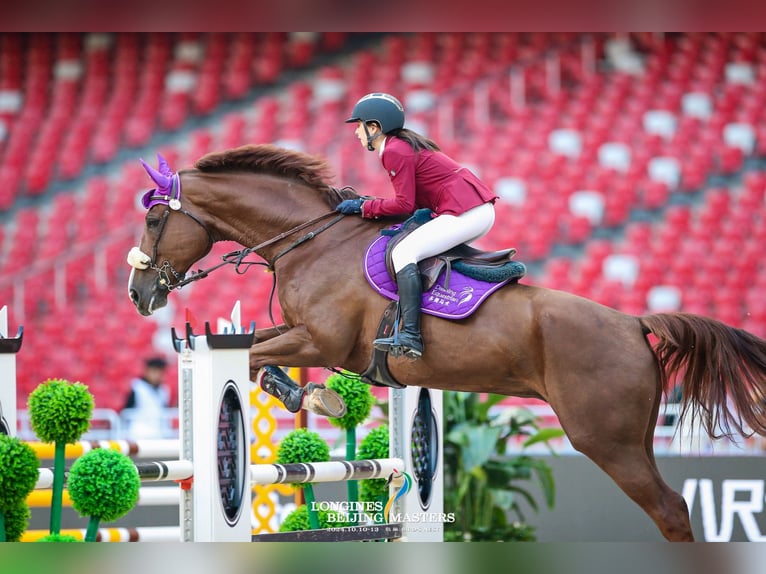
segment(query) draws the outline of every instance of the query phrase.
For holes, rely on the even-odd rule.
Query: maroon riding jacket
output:
[[[395,197],[388,199],[379,199],[368,200],[363,203],[362,215],[366,218],[379,218],[385,216],[405,215],[413,213],[416,209],[429,208],[437,215],[446,214],[459,215],[484,203],[495,201],[498,196],[472,172],[459,164],[443,153],[425,150],[416,151],[405,141],[395,137],[388,136],[381,157],[382,164],[387,171],[395,190]]]

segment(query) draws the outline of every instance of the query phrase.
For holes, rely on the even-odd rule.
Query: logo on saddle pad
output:
[[[421,310],[425,313],[448,319],[462,319],[469,316],[494,292],[509,282],[517,280],[522,274],[523,264],[519,263],[520,275],[510,276],[500,281],[484,281],[467,276],[454,269],[450,269],[448,281],[446,271],[441,272],[431,288],[423,292]],[[371,242],[367,249],[364,259],[364,269],[365,277],[376,292],[392,300],[398,300],[396,281],[388,272],[385,259],[386,247],[392,236],[382,235]]]

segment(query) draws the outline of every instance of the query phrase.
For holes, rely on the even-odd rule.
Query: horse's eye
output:
[[[151,229],[155,229],[159,226],[160,220],[157,218],[146,218],[146,224],[147,228]]]

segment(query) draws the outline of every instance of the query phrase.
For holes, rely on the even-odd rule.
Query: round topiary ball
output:
[[[6,542],[18,542],[28,526],[31,515],[30,509],[24,498],[14,505],[3,510],[5,522]]]
[[[330,460],[330,451],[329,446],[325,440],[320,437],[318,433],[309,430],[305,428],[301,428],[292,431],[285,436],[278,447],[276,463],[282,464],[321,462],[325,462]]]
[[[276,463],[281,464],[304,463],[317,462],[325,462],[330,460],[330,452],[328,444],[316,433],[305,428],[301,428],[290,432],[283,439],[278,447]],[[297,483],[293,485],[296,488],[304,488],[309,483]]]
[[[389,457],[389,426],[384,424],[373,429],[368,433],[360,443],[357,454],[359,459],[377,459]],[[379,479],[369,479],[361,480],[359,492],[360,500],[366,502],[375,502],[380,500],[383,496],[388,494],[387,479],[381,478]]]
[[[116,451],[105,449],[95,449],[78,458],[71,468],[67,483],[73,507],[81,516],[96,517],[100,520],[110,522],[119,518],[131,510],[138,500],[140,479],[134,463],[128,456]]]
[[[28,401],[28,407],[30,414],[30,425],[41,441],[48,443],[60,443],[69,444],[77,442],[88,429],[94,405],[94,399],[87,386],[79,382],[72,383],[63,379],[49,379],[37,387],[30,395]]]
[[[0,509],[11,510],[15,508],[19,502],[23,502],[36,485],[39,477],[39,459],[31,447],[16,437],[0,435]]]
[[[297,507],[285,517],[279,528],[279,532],[290,532],[306,530],[310,530],[307,504],[304,504]],[[335,528],[349,526],[346,514],[341,513],[337,513],[327,510],[317,510],[320,528]]]
[[[333,390],[341,396],[346,405],[346,413],[341,417],[328,419],[332,425],[346,430],[355,428],[364,422],[369,416],[375,400],[369,385],[356,378],[349,377],[344,374],[333,374],[325,381],[325,386]]]

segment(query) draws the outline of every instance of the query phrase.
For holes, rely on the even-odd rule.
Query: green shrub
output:
[[[68,480],[68,488],[74,509],[83,516],[97,518],[102,521],[111,522],[123,516],[133,508],[138,500],[140,479],[133,461],[121,452],[105,449],[95,449],[78,458],[71,468]]]
[[[341,396],[346,405],[346,413],[341,417],[328,419],[332,425],[346,430],[355,428],[364,422],[369,417],[375,398],[372,393],[369,384],[363,382],[356,377],[348,376],[344,374],[334,374],[329,377],[325,383],[326,387],[330,388]]]
[[[30,413],[30,425],[42,442],[71,444],[77,442],[88,429],[94,405],[94,398],[85,385],[78,382],[72,383],[63,379],[50,379],[39,385],[28,397],[28,406]]]
[[[389,457],[389,429],[388,425],[382,425],[371,430],[360,443],[357,455],[359,459],[380,459]],[[388,494],[387,478],[379,479],[366,479],[360,481],[359,497],[361,501],[368,502],[373,502],[380,501],[382,497]]]
[[[279,528],[279,532],[289,532],[306,530],[310,530],[308,508],[306,504],[302,504],[296,508],[286,516]],[[327,510],[317,510],[320,528],[333,528],[349,526],[345,516],[340,513],[333,513]],[[332,522],[329,518],[333,518]]]
[[[24,501],[35,486],[39,477],[39,460],[31,447],[16,437],[0,435],[0,509],[7,510],[14,510],[19,503]]]
[[[5,534],[7,542],[18,542],[27,528],[31,517],[31,511],[25,500],[22,499],[12,506],[3,510],[5,525]]]

